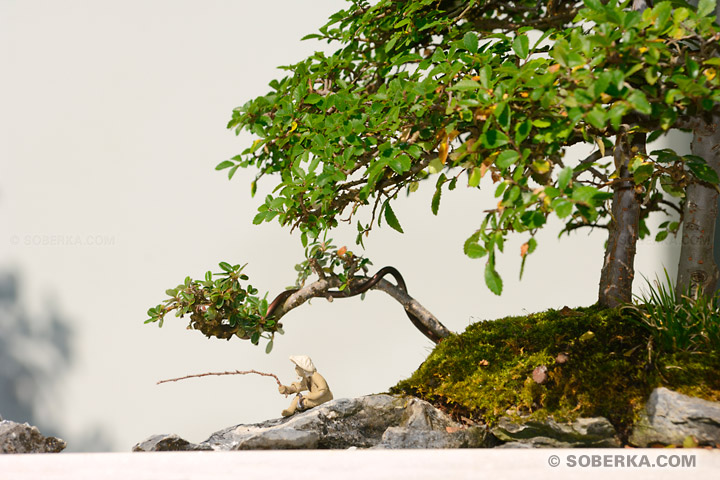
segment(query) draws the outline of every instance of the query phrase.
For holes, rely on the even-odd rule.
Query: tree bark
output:
[[[383,279],[371,288],[385,292],[398,302],[403,306],[412,322],[423,334],[437,344],[442,339],[447,337],[452,333],[435,316],[416,300],[407,293],[407,291]]]
[[[714,258],[714,249],[715,227],[718,208],[718,192],[716,187],[696,180],[687,186],[683,215],[683,226],[682,243],[676,282],[676,296],[687,295],[696,296],[699,292],[714,293],[720,274]],[[702,158],[720,177],[720,115],[715,115],[708,121],[697,119],[693,129],[692,154]]]
[[[408,294],[403,278],[397,270],[391,267],[385,267],[378,272],[374,278],[362,277],[354,277],[355,285],[360,286],[359,290],[350,288],[344,291],[330,290],[341,286],[342,282],[335,276],[330,276],[316,281],[299,289],[288,290],[280,294],[273,300],[268,308],[268,316],[278,321],[291,310],[296,308],[313,298],[324,297],[331,301],[335,298],[347,298],[358,295],[369,289],[379,290],[385,292],[403,306],[408,317],[416,328],[422,332],[425,336],[437,344],[452,333],[437,318],[416,300]],[[386,272],[396,278],[397,286],[382,278]]]
[[[645,154],[645,134],[635,133],[629,139],[624,133],[617,136],[614,151],[614,160],[618,175],[618,179],[613,186],[614,193],[612,201],[611,214],[612,218],[609,227],[609,235],[601,274],[598,303],[602,306],[612,308],[632,301],[632,284],[634,277],[634,261],[639,230],[640,204],[629,169],[629,161],[636,153]]]
[[[700,183],[693,183],[687,188],[683,216],[683,231],[681,251],[676,282],[676,295],[690,294],[695,296],[699,288],[711,295],[717,289],[718,271],[714,250],[718,205],[717,201],[718,195],[716,189]],[[700,118],[696,119],[696,123],[693,127],[693,140],[691,146],[692,153],[704,159],[708,165],[720,175],[720,128],[720,115],[714,115],[709,123]],[[720,19],[720,1],[716,6],[716,14]],[[690,4],[697,8],[698,0],[690,0]]]

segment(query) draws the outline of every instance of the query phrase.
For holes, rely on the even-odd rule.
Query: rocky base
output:
[[[489,447],[494,445],[494,439],[483,426],[466,427],[454,421],[447,415],[423,400],[411,397],[398,397],[387,395],[372,395],[353,399],[337,399],[288,418],[276,419],[252,425],[238,425],[217,432],[199,444],[193,444],[175,435],[156,435],[134,446],[133,451],[202,450],[297,449],[398,448],[470,448]]]
[[[605,417],[579,418],[571,423],[559,423],[550,418],[542,421],[504,417],[491,430],[482,425],[468,427],[460,424],[427,402],[417,398],[386,395],[372,395],[353,399],[338,399],[288,418],[275,419],[252,425],[237,425],[217,432],[201,443],[194,444],[175,435],[155,435],[136,445],[132,451],[167,451],[281,449],[317,449],[382,448],[386,449],[435,448],[610,448],[623,446],[615,429]],[[657,446],[720,446],[720,404],[686,396],[660,387],[653,392],[629,439],[631,445],[640,447]]]
[[[61,439],[53,437],[46,437],[41,434],[37,428],[26,423],[22,424],[0,418],[0,454],[23,453],[56,453],[61,451],[66,448],[66,442]]]

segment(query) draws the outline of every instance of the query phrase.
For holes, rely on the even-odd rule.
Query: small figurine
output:
[[[299,411],[306,410],[332,400],[333,396],[324,377],[318,373],[311,359],[305,355],[294,355],[289,357],[291,361],[295,364],[295,370],[300,377],[300,381],[292,383],[290,386],[280,385],[278,389],[281,394],[298,394],[291,403],[288,409],[282,411],[282,416],[287,417],[292,415]],[[310,392],[304,395],[300,393],[307,390]]]

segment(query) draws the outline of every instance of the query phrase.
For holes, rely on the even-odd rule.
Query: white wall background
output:
[[[263,3],[238,0],[64,0],[0,0],[0,222],[0,268],[22,272],[24,303],[33,311],[50,299],[74,322],[77,362],[50,409],[69,440],[89,425],[100,424],[112,434],[116,449],[124,451],[153,433],[176,433],[196,443],[224,426],[276,417],[288,402],[271,379],[253,376],[198,379],[156,386],[156,380],[193,373],[250,368],[278,373],[286,382],[295,379],[288,354],[309,353],[338,398],[384,391],[416,369],[433,346],[408,322],[402,308],[376,291],[365,300],[315,301],[285,317],[286,336],[278,338],[272,355],[239,340],[224,342],[186,331],[184,320],[169,318],[164,328],[143,325],[146,309],[164,300],[164,290],[180,283],[186,275],[199,276],[222,261],[245,263],[253,284],[273,296],[295,280],[294,264],[303,258],[299,240],[273,224],[251,225],[263,192],[252,200],[248,188],[254,172],[239,171],[233,182],[213,170],[215,164],[240,152],[251,140],[225,130],[232,108],[268,90],[267,82],[284,74],[274,68],[303,58],[326,44],[298,41],[345,4],[340,0],[274,0]],[[386,228],[374,231],[365,246],[376,267],[392,264],[404,274],[411,293],[453,330],[461,331],[472,321],[553,308],[595,303],[605,234],[581,232],[557,241],[557,227],[542,232],[537,252],[529,258],[523,282],[518,281],[521,236],[510,241],[498,264],[506,287],[501,298],[489,292],[483,282],[484,261],[463,257],[462,242],[479,225],[483,209],[495,204],[490,186],[480,193],[462,188],[444,196],[437,219],[430,214],[431,189],[424,188],[396,208],[405,236]],[[640,273],[653,277],[666,253],[651,242],[642,242],[636,266]],[[335,233],[336,244],[352,244],[355,232]]]

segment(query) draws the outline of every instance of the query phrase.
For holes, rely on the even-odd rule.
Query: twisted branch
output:
[[[278,295],[268,306],[266,317],[278,320],[292,309],[296,308],[312,298],[323,297],[330,299],[335,298],[346,298],[362,294],[370,289],[377,289],[383,291],[391,296],[403,306],[408,317],[416,328],[436,344],[451,333],[434,315],[408,294],[407,288],[403,278],[398,270],[390,266],[380,269],[373,277],[355,276],[345,290],[331,290],[329,289],[341,287],[342,283],[337,276],[326,277],[299,289],[286,290]],[[396,280],[396,286],[382,278],[387,275],[391,275]]]

